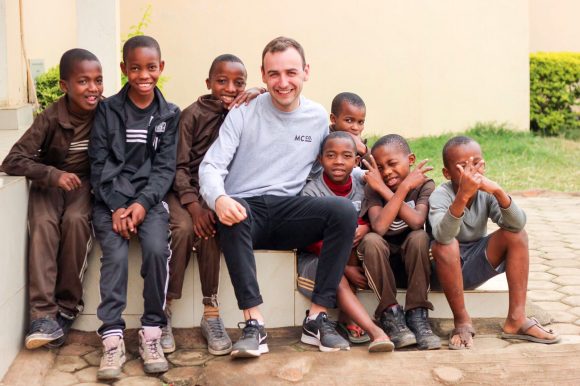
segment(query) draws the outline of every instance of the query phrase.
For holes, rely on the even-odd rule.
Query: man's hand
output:
[[[365,235],[370,232],[370,226],[367,224],[360,224],[362,225],[358,225],[356,229],[353,243],[353,247],[357,247],[360,242]]]
[[[239,93],[229,106],[228,111],[235,107],[239,107],[240,105],[244,104],[248,105],[250,101],[254,99],[261,94],[266,91],[264,88],[251,88]]]
[[[215,224],[216,220],[213,211],[203,208],[199,202],[196,201],[191,203],[186,207],[192,219],[193,225],[193,229],[196,236],[202,238],[207,239],[215,236],[216,232]]]
[[[236,224],[246,219],[247,215],[245,207],[237,201],[230,197],[226,195],[221,195],[216,201],[216,213],[220,222],[227,226],[231,226]]]
[[[344,270],[344,274],[350,283],[352,283],[356,288],[363,289],[367,287],[368,283],[366,276],[364,275],[364,271],[362,267],[358,266],[347,265]]]
[[[139,203],[135,202],[129,206],[121,216],[121,219],[127,220],[127,225],[130,232],[136,234],[137,232],[137,228],[144,220],[146,213],[145,208]]]
[[[125,212],[127,208],[120,208],[115,210],[112,215],[113,231],[120,235],[127,240],[130,239],[129,228],[128,224],[126,219],[122,218],[122,216]]]
[[[371,154],[370,159],[370,163],[365,159],[362,160],[363,164],[367,167],[368,171],[365,173],[364,178],[365,182],[376,192],[381,192],[381,190],[388,189],[383,180],[375,160]]]
[[[414,170],[409,173],[402,183],[410,191],[422,185],[426,182],[428,177],[424,174],[434,169],[432,166],[426,166],[428,160],[423,160],[416,166]]]
[[[73,173],[69,173],[65,172],[65,173],[61,174],[59,178],[57,183],[59,188],[60,188],[66,191],[71,191],[80,188],[81,184],[81,180],[80,179],[77,175]]]

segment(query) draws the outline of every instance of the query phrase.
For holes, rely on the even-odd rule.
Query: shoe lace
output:
[[[224,337],[224,331],[225,333],[224,327],[221,321],[221,319],[217,318],[213,318],[207,320],[208,327],[212,335],[219,339]]]
[[[106,364],[107,366],[111,366],[114,365],[115,359],[116,354],[118,347],[114,347],[110,349],[105,351],[104,355]]]
[[[154,339],[145,342],[146,348],[150,358],[155,360],[160,358],[158,347],[159,340],[158,339]]]
[[[259,335],[259,330],[257,326],[250,324],[245,323],[247,322],[239,322],[238,324],[238,328],[242,328],[241,325],[242,325],[246,326],[242,329],[241,339],[252,338],[257,338]]]
[[[326,334],[337,334],[336,327],[337,329],[337,323],[338,322],[327,319],[327,317],[323,317],[322,320],[322,324],[321,322],[320,329],[321,335]]]

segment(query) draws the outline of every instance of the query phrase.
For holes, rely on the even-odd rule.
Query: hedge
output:
[[[580,95],[580,53],[537,53],[530,55],[530,126],[532,130],[547,135],[559,135],[569,130],[580,129],[580,116],[578,110]]]

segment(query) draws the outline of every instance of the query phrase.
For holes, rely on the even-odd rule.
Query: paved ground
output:
[[[164,382],[175,385],[232,385],[335,384],[541,384],[580,385],[580,263],[580,196],[552,194],[528,194],[515,196],[515,200],[527,212],[531,255],[529,290],[529,313],[537,316],[544,321],[552,321],[551,326],[563,336],[562,342],[553,346],[499,340],[500,320],[476,320],[478,332],[473,350],[457,352],[448,350],[444,339],[444,346],[440,351],[422,352],[411,350],[385,354],[368,354],[365,347],[356,347],[350,352],[322,354],[299,342],[299,329],[293,328],[272,331],[271,352],[257,360],[232,360],[228,357],[214,357],[208,354],[197,329],[176,331],[180,350],[170,356],[171,370],[159,378],[145,377],[136,351],[135,331],[130,332],[126,338],[131,360],[124,366],[124,377],[114,385],[159,385]],[[43,349],[32,351],[23,350],[4,379],[3,385],[97,385],[95,376],[100,353],[97,339],[94,334],[73,333],[68,346],[53,352]],[[444,337],[451,328],[451,322],[443,320],[436,323],[435,330]],[[232,336],[237,338],[238,332],[232,331]]]

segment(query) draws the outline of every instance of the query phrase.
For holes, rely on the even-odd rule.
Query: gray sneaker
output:
[[[45,345],[62,337],[64,334],[57,321],[53,317],[48,316],[37,319],[31,321],[29,330],[25,338],[25,347],[28,349],[34,349]]]
[[[138,332],[139,338],[139,353],[144,362],[143,367],[145,373],[158,373],[165,372],[169,369],[168,363],[164,355],[160,342],[160,338],[158,339],[145,340],[144,333],[142,329]]]
[[[170,307],[166,307],[165,313],[167,320],[167,325],[161,328],[162,333],[161,335],[160,342],[162,349],[165,354],[173,353],[176,349],[175,340],[172,332],[171,319],[171,312],[169,308]]]
[[[107,350],[103,347],[103,355],[101,359],[100,366],[97,372],[97,378],[101,380],[106,380],[119,378],[121,375],[122,367],[126,360],[125,351],[125,347],[123,339],[121,339],[117,347],[112,348]]]
[[[208,343],[208,350],[210,354],[218,356],[219,355],[226,355],[232,351],[232,342],[225,329],[223,322],[221,318],[210,318],[206,319],[202,317],[200,324],[202,334]]]
[[[416,344],[417,342],[415,335],[406,325],[405,317],[405,313],[402,307],[398,304],[385,309],[380,317],[379,324],[380,326],[391,339],[397,349]]]

